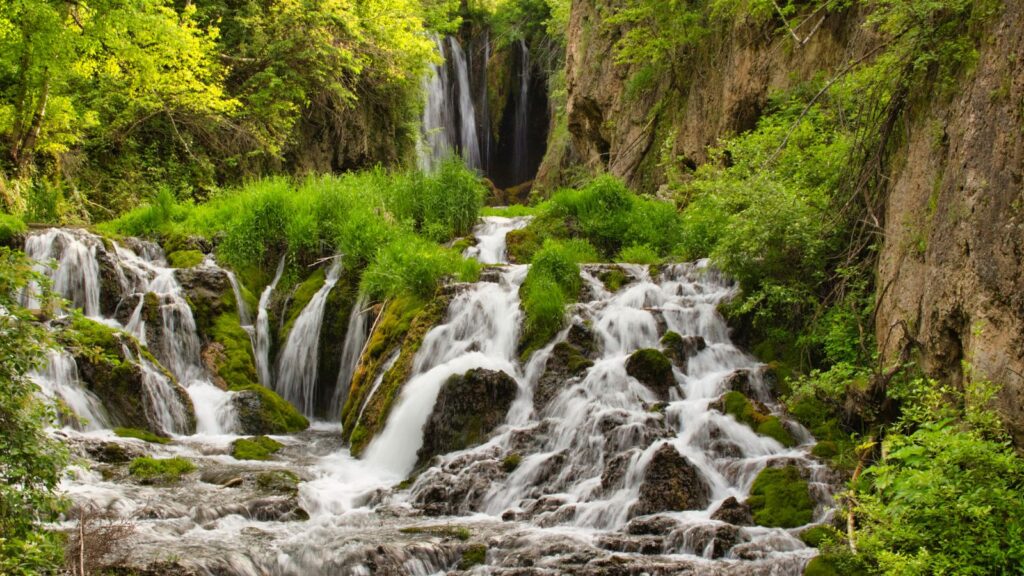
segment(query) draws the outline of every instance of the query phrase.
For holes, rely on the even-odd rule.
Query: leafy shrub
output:
[[[655,250],[651,246],[644,244],[633,244],[620,251],[615,259],[617,262],[643,264],[649,265],[662,263],[662,259]]]
[[[0,212],[0,245],[10,243],[16,235],[24,233],[27,229],[26,224],[18,217]]]
[[[566,305],[576,300],[581,286],[578,263],[596,258],[594,248],[584,241],[576,239],[565,241],[547,240],[533,258],[533,262],[519,291],[522,307],[525,314],[523,333],[520,339],[520,352],[523,357],[542,347],[555,336],[562,326]]]

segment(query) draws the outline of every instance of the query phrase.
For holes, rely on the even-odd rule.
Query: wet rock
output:
[[[723,385],[725,389],[735,391],[741,393],[749,398],[757,398],[751,382],[751,372],[747,369],[740,369],[732,372],[723,380]]]
[[[740,502],[734,497],[729,497],[722,503],[716,511],[712,513],[711,519],[739,526],[746,526],[753,525],[753,517],[749,506],[745,503]]]
[[[518,387],[514,379],[503,372],[483,369],[473,369],[463,375],[450,377],[442,386],[430,417],[424,427],[424,442],[418,453],[418,462],[421,466],[434,456],[466,448],[483,442],[489,433],[502,423],[517,393]]]
[[[257,487],[264,492],[269,492],[287,494],[295,494],[298,489],[298,485],[300,480],[299,476],[289,470],[274,470],[259,473],[255,479]]]
[[[182,288],[183,293],[189,302],[200,337],[209,341],[215,319],[222,314],[237,312],[237,307],[227,273],[218,267],[198,267],[178,269],[174,272],[175,276]]]
[[[296,432],[306,429],[309,424],[308,420],[289,403],[272,391],[257,384],[252,384],[240,389],[236,388],[236,393],[232,396],[231,401],[236,413],[240,432],[247,435],[280,434]]]
[[[670,391],[678,388],[673,374],[672,365],[668,358],[660,351],[653,349],[641,349],[633,353],[626,362],[626,369],[627,373],[650,389],[661,400],[670,400]]]
[[[106,317],[115,317],[124,306],[125,288],[122,283],[123,276],[119,270],[119,264],[116,258],[103,247],[99,246],[96,251],[96,260],[98,265],[100,286],[100,313]],[[127,312],[130,314],[131,308]]]
[[[735,545],[743,540],[740,528],[730,525],[717,525],[705,524],[690,527],[676,532],[670,537],[668,542],[670,549],[682,553],[694,554],[700,556],[710,556],[710,558],[720,558],[726,555]]]
[[[608,459],[605,464],[601,479],[602,488],[606,493],[623,487],[623,481],[633,458],[635,457],[639,450],[636,449],[617,454]]]
[[[688,367],[688,360],[707,347],[706,342],[704,338],[700,336],[682,336],[673,331],[667,331],[661,339],[665,354],[672,360],[681,371],[686,372]]]
[[[221,486],[228,488],[236,488],[242,486],[244,482],[243,478],[239,477],[234,478],[230,479]]]
[[[546,363],[544,372],[538,380],[535,386],[533,400],[535,410],[540,412],[575,379],[583,375],[594,363],[587,357],[580,348],[566,341],[555,345]]]
[[[597,540],[597,545],[601,548],[612,551],[633,554],[643,554],[648,555],[661,554],[664,547],[664,541],[661,537],[653,536],[628,536],[613,533],[600,536]]]
[[[631,513],[633,516],[644,515],[670,510],[693,510],[706,508],[710,493],[710,488],[695,465],[682,455],[670,444],[664,444],[657,451],[648,465],[640,490],[640,496]]]
[[[118,464],[127,462],[134,458],[145,456],[146,452],[140,447],[129,444],[125,444],[109,441],[95,443],[91,443],[85,446],[86,453],[92,458],[99,462],[111,464]]]
[[[625,532],[632,535],[666,535],[672,532],[678,525],[678,520],[665,516],[652,516],[633,519],[626,525]]]
[[[579,322],[574,322],[567,333],[566,342],[574,347],[582,354],[588,358],[593,359],[597,356],[598,349],[595,336],[592,330],[585,325]]]
[[[304,521],[309,519],[309,515],[299,504],[297,498],[264,498],[251,501],[246,504],[247,518],[262,521],[287,522],[294,521]]]

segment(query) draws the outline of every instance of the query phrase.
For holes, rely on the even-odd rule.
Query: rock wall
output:
[[[932,376],[957,384],[963,380],[962,362],[969,363],[975,378],[986,378],[1004,386],[996,402],[1014,432],[1017,446],[1024,445],[1024,202],[1024,34],[1024,1],[1006,1],[1003,14],[992,22],[983,36],[978,63],[949,100],[933,103],[915,116],[908,128],[908,140],[893,164],[885,217],[885,239],[878,266],[879,295],[876,334],[886,356],[894,358],[908,336],[915,341],[923,369]]]

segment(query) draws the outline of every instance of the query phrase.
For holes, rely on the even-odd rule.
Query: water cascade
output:
[[[80,430],[98,430],[110,427],[110,421],[101,401],[81,383],[74,358],[69,353],[59,350],[49,350],[45,365],[30,373],[30,377],[38,386],[46,397],[62,403],[69,408],[75,417],[67,422],[72,428]]]
[[[283,256],[279,263],[273,280],[263,291],[259,299],[255,332],[255,338],[254,355],[258,376],[261,384],[268,387],[273,387],[273,373],[269,359],[271,342],[269,314],[268,309],[271,297],[283,273],[285,266],[285,259]]]
[[[529,87],[531,79],[531,66],[529,49],[525,41],[520,39],[518,43],[520,57],[519,68],[519,90],[516,100],[514,120],[513,145],[513,171],[518,182],[524,182],[532,179],[533,175],[529,173],[529,169],[527,165],[528,153],[528,125]]]
[[[324,285],[316,292],[294,322],[280,356],[274,390],[308,416],[313,416],[315,411],[315,391],[319,351],[319,336],[327,297],[339,278],[341,270],[341,258],[337,257],[333,262],[327,273]]]
[[[350,313],[344,342],[341,355],[338,376],[328,415],[331,420],[336,420],[340,415],[341,409],[347,399],[350,385],[358,364],[359,359],[369,336],[368,327],[368,320],[370,315],[369,302],[368,298],[362,295],[356,300]]]
[[[449,37],[443,40],[435,37],[438,51],[444,61],[440,64],[432,65],[423,85],[427,100],[422,117],[423,145],[420,151],[418,165],[424,171],[432,171],[440,161],[454,152],[461,154],[467,165],[475,169],[482,168],[475,112],[466,57],[461,45],[455,37]]]

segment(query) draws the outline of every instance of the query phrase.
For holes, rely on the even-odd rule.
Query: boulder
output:
[[[636,379],[652,391],[661,400],[670,400],[670,390],[678,388],[674,375],[671,362],[663,353],[655,349],[641,349],[633,353],[626,362],[626,370],[629,375]]]
[[[745,503],[741,503],[734,497],[729,497],[711,514],[711,519],[739,526],[746,526],[753,525],[753,517],[749,506]]]
[[[682,336],[673,331],[669,331],[664,334],[661,340],[664,352],[676,365],[683,372],[687,371],[689,359],[707,347],[705,339],[700,336]]]
[[[237,313],[237,306],[228,275],[222,268],[204,267],[183,268],[175,270],[174,274],[190,304],[198,333],[207,341],[215,319],[219,316],[226,313]]]
[[[418,465],[423,465],[434,456],[466,448],[483,442],[489,433],[502,423],[517,394],[518,386],[515,380],[504,372],[481,369],[474,369],[462,375],[451,376],[442,386],[432,412],[423,428],[424,438],[423,444],[418,453]]]
[[[580,348],[568,342],[557,343],[547,361],[544,372],[538,380],[535,386],[533,400],[535,409],[539,414],[566,386],[568,381],[582,375],[594,363],[584,355]]]
[[[234,388],[235,393],[230,400],[235,410],[241,434],[253,435],[294,433],[306,429],[309,425],[309,421],[289,403],[272,391],[258,384],[253,384],[239,388]]]
[[[657,450],[645,471],[639,498],[631,512],[632,516],[646,515],[664,511],[696,510],[706,508],[710,494],[710,487],[695,465],[681,455],[672,445],[665,443]]]

